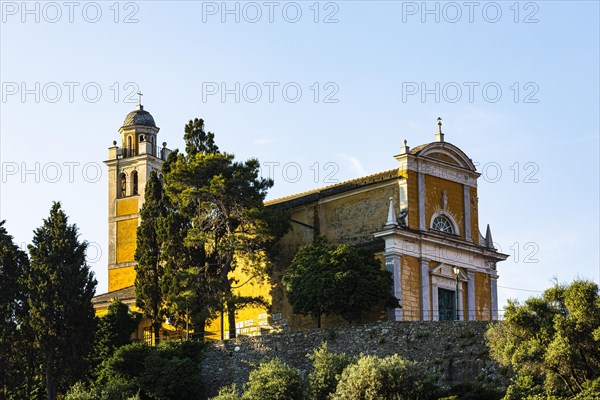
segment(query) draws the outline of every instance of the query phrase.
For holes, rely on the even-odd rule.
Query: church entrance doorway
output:
[[[456,320],[455,297],[455,291],[439,288],[438,289],[438,301],[439,319],[440,321],[447,320]]]

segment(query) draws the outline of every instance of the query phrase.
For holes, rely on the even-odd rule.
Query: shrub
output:
[[[375,356],[362,356],[357,363],[349,366],[344,370],[335,392],[331,398],[335,400],[381,400],[385,399],[396,400],[410,400],[435,399],[438,391],[433,378],[428,372],[417,363],[405,360],[396,355],[381,359]]]
[[[248,381],[245,386],[245,392],[241,399],[248,400],[302,400],[304,397],[303,385],[298,371],[292,368],[280,360],[276,358],[269,361],[264,361],[260,363],[259,367],[251,372]]]
[[[584,390],[577,395],[573,400],[583,400],[596,399],[600,398],[600,377],[592,381],[588,381],[583,384]]]
[[[172,341],[162,343],[156,347],[150,347],[142,343],[135,343],[118,348],[112,357],[105,361],[101,366],[98,379],[94,385],[102,400],[125,400],[139,393],[142,398],[167,400],[171,399],[184,400],[197,398],[201,392],[200,371],[200,364],[202,351],[204,344],[191,341]]]
[[[508,388],[504,399],[507,400],[533,399],[546,397],[541,395],[544,391],[542,386],[538,384],[534,381],[533,377],[529,376],[518,376]]]
[[[182,358],[175,356],[170,357],[164,353],[169,353],[158,349],[147,357],[144,364],[144,369],[139,379],[140,384],[140,388],[149,398],[158,400],[167,399],[175,399],[179,400],[196,399],[199,395],[201,384],[199,378],[200,369],[198,364],[193,362],[190,358]]]
[[[238,393],[237,387],[234,383],[232,385],[224,387],[220,389],[218,395],[210,399],[211,400],[240,400],[240,396]]]
[[[323,400],[328,399],[333,392],[335,392],[338,382],[343,371],[347,366],[355,361],[355,359],[344,354],[337,354],[329,352],[327,348],[327,342],[324,343],[307,356],[313,363],[313,370],[309,376],[309,388],[311,400]]]
[[[97,400],[98,398],[95,392],[91,389],[81,382],[78,382],[71,386],[65,396],[65,400]]]
[[[475,383],[462,383],[452,387],[447,393],[448,396],[462,400],[501,400],[504,396],[503,391],[489,384]]]

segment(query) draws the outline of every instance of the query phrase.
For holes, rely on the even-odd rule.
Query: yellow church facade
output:
[[[239,310],[236,314],[236,331],[238,335],[259,335],[275,331],[311,328],[316,325],[311,318],[294,314],[286,300],[281,283],[282,273],[300,246],[312,242],[316,236],[323,235],[332,243],[343,243],[371,248],[393,278],[393,293],[400,301],[400,308],[386,310],[374,309],[364,316],[364,322],[376,320],[494,320],[498,318],[497,283],[497,263],[509,257],[495,250],[488,225],[485,236],[481,235],[478,217],[477,181],[480,175],[469,157],[459,147],[445,141],[440,119],[434,141],[411,149],[405,142],[395,157],[398,166],[391,170],[267,202],[265,206],[287,210],[292,228],[280,241],[281,257],[270,266],[271,275],[263,278],[245,276],[240,267],[235,277],[237,282],[244,282],[236,290],[239,295],[263,296],[271,304],[268,308],[255,307]],[[158,130],[151,115],[140,107],[128,115],[120,132],[122,145],[109,148],[109,160],[105,161],[109,170],[109,292],[94,298],[97,313],[103,313],[111,299],[118,298],[134,307],[136,295],[133,286],[135,281],[134,260],[136,233],[146,180],[152,170],[159,170],[169,151],[164,143],[162,148],[156,147]],[[216,317],[207,328],[206,338],[211,339],[228,338],[227,318]],[[340,318],[324,317],[322,327],[334,327],[344,323]],[[148,337],[148,327],[141,326],[137,337]],[[173,330],[165,324],[163,333],[174,335]]]

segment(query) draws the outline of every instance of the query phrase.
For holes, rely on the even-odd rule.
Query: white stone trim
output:
[[[472,242],[471,233],[471,218],[470,195],[470,189],[467,185],[463,185],[463,192],[464,212],[465,234],[465,240]]]
[[[425,222],[425,183],[424,174],[418,171],[417,175],[418,197],[418,205],[419,227],[420,230],[425,230],[426,227]]]
[[[445,275],[438,274],[432,275],[432,293],[433,315],[433,321],[439,321],[438,289],[441,288],[455,292],[456,297],[456,277],[449,277]],[[463,280],[459,278],[458,293],[458,310],[454,311],[458,313],[458,320],[463,321],[464,317],[463,292],[462,285]]]
[[[459,183],[472,187],[477,187],[477,179],[481,174],[434,158],[417,156],[407,154],[396,156],[399,163],[399,169],[419,172],[424,174]]]
[[[474,272],[468,270],[467,274],[468,278],[467,289],[467,296],[468,318],[470,320],[475,320],[476,316],[475,315],[475,289],[474,276]]]
[[[497,287],[497,278],[492,275],[490,275],[491,297],[491,316],[492,320],[497,320],[499,319],[498,312],[498,308]]]
[[[467,270],[474,270],[487,273],[491,272],[485,263],[485,259],[500,261],[505,260],[508,256],[504,254],[491,250],[442,234],[436,235],[425,233],[414,232],[407,230],[390,228],[383,230],[374,234],[376,238],[382,237],[385,241],[385,248],[387,252],[395,252],[402,255],[412,256],[418,258],[425,258],[442,263],[454,265]]]
[[[430,281],[429,260],[425,259],[421,259],[420,262],[421,293],[421,320],[431,320],[431,307],[430,298],[431,294]]]
[[[434,231],[436,232],[440,232],[433,229],[433,223],[436,217],[441,216],[443,216],[449,219],[453,226],[454,231],[454,235],[460,236],[460,230],[458,225],[456,221],[452,215],[449,211],[444,209],[441,209],[434,212],[430,220],[429,229]],[[446,232],[442,232],[440,233],[444,233]]]
[[[396,298],[400,300],[400,307],[393,309],[393,314],[388,316],[388,318],[394,321],[400,321],[403,319],[402,308],[402,294],[401,271],[401,256],[396,253],[384,253],[386,270],[392,274],[393,280],[392,293]]]

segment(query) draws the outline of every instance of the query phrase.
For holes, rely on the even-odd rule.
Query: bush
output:
[[[220,389],[218,395],[210,399],[211,400],[240,400],[240,397],[238,393],[237,387],[234,383],[232,385],[224,387]]]
[[[583,400],[596,399],[600,398],[600,377],[592,381],[588,381],[583,384],[584,390],[577,395],[573,400]]]
[[[435,399],[438,390],[435,384],[434,377],[417,363],[405,360],[396,355],[381,359],[375,356],[362,356],[357,363],[347,367],[343,372],[336,391],[331,398],[335,400],[382,400],[386,399],[395,400],[410,400]]]
[[[501,400],[504,396],[503,391],[489,384],[475,383],[462,383],[452,387],[452,388],[445,393],[450,398],[454,397],[461,400]]]
[[[344,354],[337,354],[329,352],[327,348],[327,342],[324,343],[307,356],[313,363],[313,370],[309,376],[309,391],[311,400],[324,400],[329,399],[330,395],[336,391],[337,384],[344,369],[356,360],[352,357],[349,357]]]
[[[546,398],[543,395],[544,390],[542,386],[538,384],[534,381],[533,377],[529,376],[518,376],[508,388],[504,400],[538,399]]]
[[[154,347],[150,347],[143,343],[135,343],[118,348],[112,357],[105,361],[101,366],[98,379],[94,385],[102,400],[125,400],[139,393],[142,398],[167,400],[171,399],[184,400],[197,398],[201,392],[200,371],[201,354],[205,344],[191,341],[168,341]]]
[[[65,396],[65,400],[97,400],[97,396],[95,392],[91,389],[81,382],[78,382],[71,386]]]
[[[245,400],[302,400],[304,397],[303,385],[298,371],[292,368],[280,360],[276,358],[269,361],[260,363],[259,367],[251,372],[248,381],[245,386],[245,392],[241,399]]]
[[[160,399],[196,399],[200,392],[201,384],[199,380],[200,368],[198,364],[193,362],[190,358],[180,358],[176,356],[167,356],[168,351],[162,351],[159,349],[147,357],[144,364],[144,369],[139,379],[140,389],[150,398],[159,400]]]

